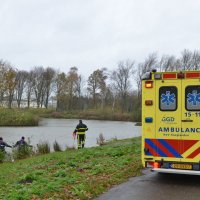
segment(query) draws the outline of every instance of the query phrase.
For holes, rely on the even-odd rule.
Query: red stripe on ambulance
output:
[[[156,139],[152,139],[152,140],[157,147],[161,150],[164,152],[162,153],[164,153],[169,157],[176,157],[164,146]]]
[[[159,157],[160,156],[151,146],[146,143],[145,144],[145,148],[149,149],[150,154],[152,154],[152,155],[157,157],[158,156]]]
[[[198,155],[200,154],[200,147],[197,149],[186,158],[194,158]]]

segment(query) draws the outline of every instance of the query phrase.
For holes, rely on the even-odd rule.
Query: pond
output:
[[[33,146],[37,146],[36,145],[41,142],[46,141],[51,145],[51,150],[53,144],[56,140],[61,146],[63,150],[67,147],[72,147],[77,143],[73,140],[72,134],[79,120],[73,119],[42,119],[38,127],[0,127],[0,136],[3,137],[4,141],[11,145],[16,143],[16,141],[20,139],[23,135],[27,139],[29,138]],[[113,138],[122,139],[136,137],[141,135],[141,126],[135,126],[135,123],[131,122],[108,121],[98,120],[82,120],[87,125],[89,129],[86,134],[86,142],[85,146],[88,147],[96,146],[97,139],[100,133],[102,133],[105,139],[109,140]]]

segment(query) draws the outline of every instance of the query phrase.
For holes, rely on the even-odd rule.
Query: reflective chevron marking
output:
[[[178,140],[160,139],[145,139],[145,148],[149,148],[149,152],[146,152],[146,155],[151,155],[157,157],[185,158],[194,158],[200,154],[200,141],[194,140]],[[184,149],[183,147],[184,145]]]

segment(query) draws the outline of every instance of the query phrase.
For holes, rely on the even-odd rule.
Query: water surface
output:
[[[35,146],[37,144],[41,141],[48,141],[51,147],[55,140],[61,145],[64,150],[67,146],[72,147],[77,142],[73,140],[72,134],[79,120],[71,119],[42,119],[38,127],[0,127],[0,136],[4,138],[4,140],[9,144],[13,144],[23,136],[26,138],[30,138],[31,144]],[[86,142],[85,146],[88,147],[96,146],[96,140],[101,132],[107,141],[113,138],[122,139],[135,137],[141,135],[141,127],[135,126],[134,127],[135,123],[131,122],[108,121],[98,120],[82,120],[87,125],[89,129],[86,135]]]

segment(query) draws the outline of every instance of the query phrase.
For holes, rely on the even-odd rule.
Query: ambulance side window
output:
[[[162,111],[175,111],[177,108],[177,88],[173,86],[163,86],[165,87],[160,87],[159,90],[159,109]]]
[[[187,86],[185,89],[185,104],[186,110],[191,111],[200,111],[200,85],[195,85],[197,86]]]

